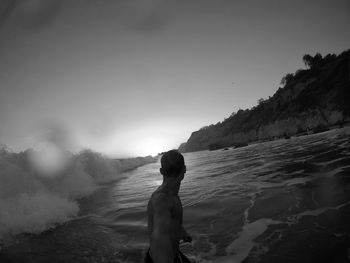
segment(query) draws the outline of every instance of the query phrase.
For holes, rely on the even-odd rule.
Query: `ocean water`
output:
[[[317,134],[256,144],[236,149],[197,152],[184,154],[187,170],[179,194],[184,207],[184,225],[193,238],[192,244],[182,243],[179,248],[195,262],[350,262],[350,127]],[[151,194],[161,184],[160,165],[158,161],[125,173],[122,180],[105,183],[91,194],[78,201],[79,211],[62,224],[48,230],[31,234],[20,234],[9,244],[3,243],[0,255],[0,262],[141,262],[148,247],[146,211],[146,205]]]
[[[119,160],[110,159],[100,154],[87,150],[75,155],[59,149],[54,145],[50,144],[49,150],[32,151],[32,150],[20,153],[13,153],[0,148],[0,251],[4,247],[19,241],[18,236],[22,234],[39,234],[78,217],[81,212],[81,200],[104,188],[106,183],[114,183],[122,178],[126,171],[157,160],[151,156]]]

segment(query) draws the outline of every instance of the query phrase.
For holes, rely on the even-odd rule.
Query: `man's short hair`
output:
[[[163,175],[167,176],[172,175],[178,175],[182,170],[185,165],[183,155],[176,150],[170,150],[162,155],[161,160],[161,166],[163,173]]]

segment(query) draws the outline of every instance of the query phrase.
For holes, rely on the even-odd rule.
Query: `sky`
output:
[[[350,0],[298,0],[294,1],[274,0],[101,0],[70,1],[66,0],[1,0],[0,5],[0,142],[16,152],[34,146],[44,138],[60,135],[73,151],[88,148],[115,157],[145,156],[176,148],[190,137],[191,133],[204,126],[217,123],[239,109],[246,109],[256,105],[258,99],[270,96],[279,88],[281,77],[304,67],[302,59],[303,54],[316,54],[339,53],[350,48]]]

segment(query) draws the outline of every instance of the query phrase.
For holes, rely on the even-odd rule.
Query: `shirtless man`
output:
[[[186,168],[182,154],[175,150],[171,150],[162,155],[160,172],[163,176],[163,183],[152,195],[148,203],[147,211],[148,215],[148,230],[150,243],[150,247],[145,258],[145,263],[175,263],[173,262],[186,263],[191,261],[179,251],[179,245],[180,239],[186,242],[190,242],[193,240],[183,227],[183,208],[178,194],[181,182],[183,179],[186,172]]]

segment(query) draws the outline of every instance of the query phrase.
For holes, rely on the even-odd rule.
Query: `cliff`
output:
[[[281,81],[282,87],[278,88],[274,95],[265,100],[261,98],[257,105],[250,109],[242,110],[233,113],[223,121],[214,125],[210,125],[192,133],[187,142],[181,145],[180,151],[187,152],[235,146],[242,146],[254,141],[269,140],[284,137],[288,138],[292,135],[321,131],[336,125],[342,125],[350,120],[350,49],[337,56],[332,54],[323,57],[318,53],[313,57],[306,54],[303,59],[307,69],[297,71],[293,74],[287,74]]]

